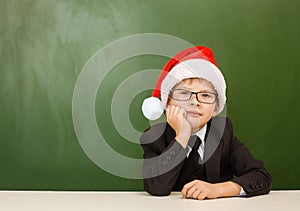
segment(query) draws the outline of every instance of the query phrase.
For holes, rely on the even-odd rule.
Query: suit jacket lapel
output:
[[[206,135],[205,150],[203,162],[205,162],[206,168],[206,175],[209,182],[215,182],[219,181],[220,175],[220,166],[223,144],[222,139],[222,135],[224,131],[226,118],[225,120],[225,117],[223,121],[218,118],[214,118],[209,122],[208,126],[208,130]]]

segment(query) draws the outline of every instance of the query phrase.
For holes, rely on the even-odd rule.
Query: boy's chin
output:
[[[195,119],[195,118],[191,119],[188,119],[189,122],[192,128],[200,128],[201,124],[202,126],[202,120],[201,122],[200,118]]]

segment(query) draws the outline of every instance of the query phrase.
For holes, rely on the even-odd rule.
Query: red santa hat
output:
[[[145,99],[142,105],[142,110],[145,117],[150,120],[155,120],[159,118],[162,114],[166,106],[168,98],[170,91],[176,84],[185,79],[190,78],[201,78],[211,82],[218,94],[218,101],[219,105],[218,110],[218,114],[222,111],[226,102],[226,83],[223,76],[216,63],[212,52],[209,48],[202,46],[195,46],[184,50],[180,52],[170,59],[163,69],[159,76],[151,97]]]

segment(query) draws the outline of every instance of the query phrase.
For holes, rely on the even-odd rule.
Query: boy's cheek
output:
[[[184,117],[187,117],[187,114],[186,109],[185,109],[181,107],[181,110]]]

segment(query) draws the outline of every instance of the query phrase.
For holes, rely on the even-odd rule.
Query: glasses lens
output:
[[[189,100],[191,95],[191,92],[187,90],[175,89],[177,90],[173,90],[172,93],[172,98],[176,100],[183,100],[181,101]]]
[[[205,103],[212,104],[216,101],[217,95],[218,94],[207,92],[193,92],[183,89],[176,89],[171,91],[171,97],[175,100],[183,101],[187,101],[191,99],[191,95],[193,94],[197,94],[197,100],[200,102]]]
[[[216,100],[216,95],[212,93],[206,92],[200,93],[202,92],[198,93],[198,99],[200,102],[209,103],[214,103]]]

